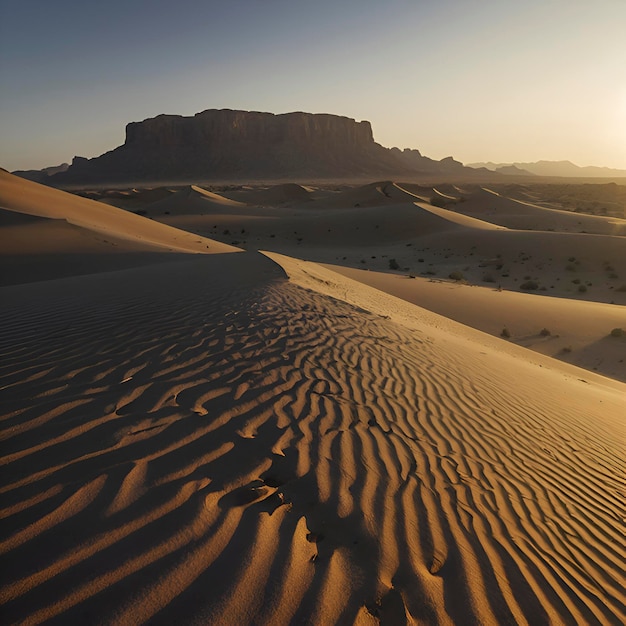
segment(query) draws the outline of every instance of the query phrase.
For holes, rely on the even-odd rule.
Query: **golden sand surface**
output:
[[[301,259],[316,255],[332,264],[338,252],[325,237],[319,209],[308,222],[308,247],[286,237],[295,230],[280,211],[298,213],[295,207],[248,208],[230,205],[234,212],[209,215],[220,228],[251,230],[254,222],[274,221],[267,236],[257,232],[266,252],[244,251],[207,237],[210,254],[186,254],[172,244],[199,240],[135,214],[132,242],[150,240],[175,251],[122,267],[105,265],[118,253],[104,250],[100,267],[33,280],[33,265],[22,282],[0,286],[0,488],[1,617],[5,623],[122,624],[620,624],[626,619],[623,579],[625,514],[623,486],[626,385],[465,325],[419,306],[415,294],[393,293],[392,283],[418,284],[396,272],[370,281],[346,267]],[[419,206],[387,204],[380,204],[402,223],[374,229],[366,213],[359,227],[386,232],[377,255],[406,247],[398,232],[419,220],[429,237],[510,232],[451,221]],[[59,191],[40,206],[0,202],[9,213],[45,217],[54,198],[56,219],[81,228],[85,238],[124,232],[124,218],[106,208],[99,223],[69,223]],[[520,306],[517,296],[542,300],[540,295],[490,292],[470,312]],[[621,306],[557,298],[555,307],[599,306],[620,311]],[[352,211],[335,215],[330,227],[352,232]],[[73,238],[63,253],[78,260],[87,254]],[[11,215],[7,228],[40,224],[39,220]],[[43,259],[54,255],[50,236],[40,233]],[[581,319],[570,312],[564,332],[575,335]],[[343,252],[356,247],[348,236]]]

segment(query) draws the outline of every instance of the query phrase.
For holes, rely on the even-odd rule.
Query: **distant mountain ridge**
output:
[[[476,163],[466,164],[467,167],[474,168],[485,168],[492,171],[510,175],[525,175],[571,177],[626,177],[626,170],[594,166],[578,166],[569,161],[550,161],[542,160],[537,162],[525,163],[521,162],[507,163],[480,162]]]
[[[40,170],[18,170],[11,173],[25,179],[37,182],[44,182],[57,173],[65,172],[71,166],[67,163],[63,163],[59,165],[47,167]]]
[[[75,157],[67,170],[48,177],[48,183],[58,185],[117,183],[141,181],[188,181],[245,179],[332,178],[410,176],[418,174],[462,174],[471,178],[489,172],[477,172],[450,157],[438,161],[422,156],[418,150],[386,148],[375,142],[370,123],[336,115],[297,112],[277,115],[271,113],[209,109],[193,116],[163,115],[128,124],[124,144],[98,157],[90,159]]]

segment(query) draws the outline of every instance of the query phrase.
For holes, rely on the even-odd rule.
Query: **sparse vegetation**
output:
[[[394,270],[398,270],[400,266],[395,258],[393,258],[388,260],[389,269]]]
[[[620,328],[615,328],[611,330],[610,335],[612,337],[621,337],[626,336],[626,332],[624,329]]]
[[[545,328],[544,328],[540,331],[540,335],[546,337],[544,336],[549,336],[551,335],[551,331],[549,329]]]
[[[454,280],[456,281],[460,281],[464,279],[464,276],[462,272],[458,271],[454,271],[449,274],[449,278]]]
[[[530,280],[525,282],[520,285],[521,290],[537,290],[539,286],[537,282],[535,281]]]
[[[582,285],[579,285],[578,290],[580,293],[584,293],[587,292],[587,287],[588,286],[580,284]]]
[[[500,335],[501,337],[506,338],[510,338],[511,336],[511,334],[507,327],[504,327],[501,332]]]

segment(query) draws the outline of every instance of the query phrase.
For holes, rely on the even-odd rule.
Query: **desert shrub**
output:
[[[580,279],[576,279],[572,280],[572,283],[575,284],[580,284]]]
[[[506,338],[510,338],[511,336],[511,334],[507,327],[504,327],[501,332],[500,335],[501,337]]]
[[[227,229],[226,228],[223,232],[223,235],[230,235],[230,231]]]
[[[564,353],[571,353],[572,351],[572,350],[571,346],[566,346],[562,348],[561,352]]]
[[[551,331],[549,329],[545,328],[544,328],[540,331],[540,335],[543,336],[549,336],[551,335]]]
[[[537,290],[538,288],[538,283],[535,281],[530,280],[525,282],[520,285],[520,288],[524,290]]]
[[[618,274],[614,272],[610,272],[612,273],[609,273],[608,278],[612,279],[616,279],[619,278]]]
[[[449,278],[455,280],[455,281],[459,281],[464,279],[464,276],[462,272],[456,271],[454,271],[449,274]]]
[[[390,269],[393,270],[398,270],[399,268],[400,267],[395,258],[391,258],[393,259],[389,259],[388,264]]]
[[[624,329],[620,328],[615,328],[611,330],[610,336],[613,337],[622,337],[626,335],[626,331]]]
[[[626,292],[626,284],[622,285],[615,290],[618,292]]]
[[[487,273],[483,275],[483,282],[492,283],[496,282],[495,281],[494,275]]]
[[[573,265],[570,264],[565,267],[565,269],[568,271],[576,271],[576,267]]]
[[[584,293],[587,291],[587,287],[588,286],[580,284],[582,285],[579,285],[578,290],[579,292]]]

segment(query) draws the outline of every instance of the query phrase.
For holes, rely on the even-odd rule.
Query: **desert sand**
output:
[[[594,232],[572,232],[571,216],[546,207],[553,230],[524,231],[518,223],[478,209],[483,192],[442,208],[429,203],[434,188],[387,182],[346,189],[314,186],[214,191],[191,187],[132,201],[146,216],[0,174],[3,285],[0,289],[0,363],[2,616],[5,623],[235,624],[621,624],[626,619],[623,479],[625,430],[624,337],[608,337],[613,327],[625,327],[626,240],[618,217],[600,217]],[[521,281],[537,279],[533,294],[519,288]],[[497,336],[505,324],[512,336]]]

